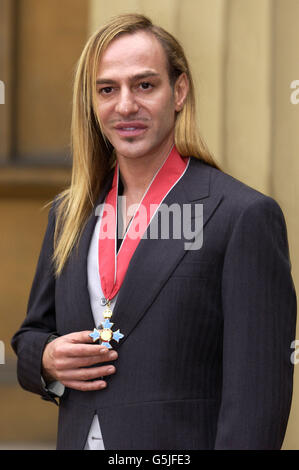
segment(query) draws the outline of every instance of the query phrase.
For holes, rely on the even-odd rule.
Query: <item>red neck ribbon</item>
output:
[[[117,232],[117,205],[119,172],[118,163],[115,168],[112,186],[105,200],[100,228],[98,247],[99,272],[102,290],[107,300],[111,300],[118,292],[123,282],[131,259],[154,214],[164,199],[177,183],[183,175],[186,170],[189,159],[181,157],[174,146],[164,163],[155,175],[151,183],[145,193],[130,224],[118,253],[116,252]]]

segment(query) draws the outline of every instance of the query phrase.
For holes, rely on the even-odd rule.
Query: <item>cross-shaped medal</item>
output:
[[[102,323],[101,321],[101,326],[97,328],[94,328],[93,332],[88,335],[93,339],[93,343],[100,339],[101,343],[100,344],[105,346],[109,349],[112,349],[112,345],[111,347],[110,342],[113,338],[117,342],[125,336],[118,330],[114,332],[111,329],[114,324],[109,321],[112,315],[112,311],[110,305],[110,301],[108,301],[107,306],[103,313],[104,319]]]

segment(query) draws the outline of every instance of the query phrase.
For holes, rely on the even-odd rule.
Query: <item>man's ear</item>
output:
[[[181,111],[184,105],[189,89],[189,81],[187,77],[186,73],[182,73],[178,78],[176,82],[174,87],[175,109],[177,112]]]

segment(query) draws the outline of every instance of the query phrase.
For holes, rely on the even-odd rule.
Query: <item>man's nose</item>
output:
[[[120,93],[118,101],[115,108],[116,112],[120,114],[125,116],[129,115],[134,114],[138,111],[139,108],[134,95],[130,90],[125,90]]]

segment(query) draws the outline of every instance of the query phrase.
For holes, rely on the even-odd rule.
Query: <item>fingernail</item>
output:
[[[109,367],[107,370],[108,373],[113,373],[115,370],[115,368],[113,367]]]

